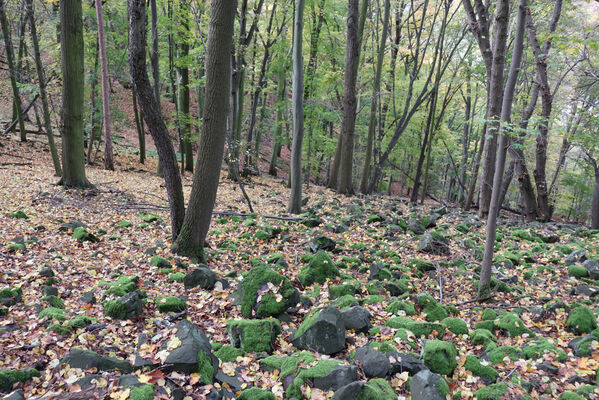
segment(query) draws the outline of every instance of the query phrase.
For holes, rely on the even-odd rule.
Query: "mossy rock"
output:
[[[597,323],[596,318],[592,311],[588,307],[584,306],[578,306],[570,311],[566,324],[567,328],[572,331],[579,335],[583,333],[588,333],[592,331],[597,328]]]
[[[57,323],[53,324],[47,328],[47,331],[52,331],[57,333],[63,336],[67,336],[71,334],[73,330],[73,329],[70,325],[63,323],[64,324]]]
[[[161,268],[168,267],[172,266],[171,265],[168,259],[158,255],[154,255],[150,260],[150,264],[153,266]]]
[[[335,285],[329,286],[328,293],[329,291],[329,297],[330,299],[334,299],[347,295],[355,295],[356,291],[356,287],[354,285],[348,284],[345,284],[341,285]]]
[[[244,350],[230,345],[224,345],[213,353],[222,361],[225,362],[233,362],[239,357],[245,354]]]
[[[274,348],[274,343],[281,330],[280,322],[277,319],[271,318],[260,320],[231,320],[227,322],[228,332],[232,345],[241,349],[245,352],[266,352],[270,353]]]
[[[496,381],[498,376],[498,372],[492,367],[487,365],[483,365],[477,357],[470,354],[466,356],[466,361],[464,365],[465,369],[472,372],[476,376],[480,377],[492,382]]]
[[[144,385],[132,388],[129,395],[129,400],[150,400],[154,399],[154,386],[150,384]]]
[[[8,391],[12,390],[14,384],[18,382],[24,383],[34,377],[38,377],[41,375],[40,372],[35,369],[31,368],[32,369],[0,369],[0,391]]]
[[[97,319],[84,315],[79,315],[67,321],[67,324],[74,328],[83,328],[87,326],[97,322]]]
[[[317,378],[322,378],[330,374],[339,365],[339,361],[330,359],[328,360],[321,360],[317,361],[312,365],[307,368],[300,368],[297,373],[291,384],[286,391],[286,397],[290,399],[293,398],[303,398],[301,388],[308,381]]]
[[[326,282],[327,278],[333,278],[339,276],[339,271],[337,267],[331,259],[328,253],[324,252],[318,252],[310,261],[308,265],[302,268],[298,276],[299,281],[305,286],[308,286],[314,283],[318,283],[322,284]]]
[[[499,364],[504,362],[504,358],[507,357],[512,361],[516,361],[523,357],[523,353],[519,348],[511,346],[501,346],[491,350],[488,354],[489,360],[495,365]]]
[[[416,310],[414,304],[410,303],[410,302],[398,300],[395,300],[386,307],[385,311],[392,314],[400,314],[400,310],[406,315],[411,316],[416,315]]]
[[[122,276],[115,281],[109,284],[109,288],[103,292],[106,294],[112,294],[118,297],[122,297],[126,294],[137,290],[137,286],[138,276],[132,276],[130,277],[126,276]]]
[[[507,382],[501,382],[499,383],[493,384],[482,388],[477,391],[475,395],[477,400],[499,400],[503,399],[508,392],[509,388]]]
[[[341,309],[349,308],[350,307],[359,305],[359,303],[357,299],[352,295],[343,295],[335,300],[331,305],[333,307]]]
[[[140,214],[141,219],[146,223],[151,223],[162,220],[161,219],[160,216],[156,215],[158,214],[150,213],[144,213]]]
[[[187,307],[186,302],[177,297],[171,296],[167,296],[165,297],[160,297],[156,300],[156,304],[158,311],[162,313],[171,312],[180,312],[184,311]]]
[[[22,300],[22,295],[23,293],[20,287],[13,288],[9,287],[0,290],[0,304],[8,307],[14,305]]]
[[[386,295],[382,295],[378,294],[380,295],[370,295],[362,299],[359,299],[358,302],[360,305],[377,304],[381,304],[387,301],[388,301],[388,297]]]
[[[111,300],[113,301],[108,301],[104,303],[104,311],[106,315],[112,318],[119,319],[127,319],[128,309],[127,305],[119,300]]]
[[[448,317],[448,313],[444,307],[439,303],[431,296],[427,294],[418,296],[418,303],[423,309],[423,311],[426,315],[426,320],[430,322],[440,321]]]
[[[386,380],[381,378],[377,378],[375,379],[371,379],[367,384],[363,386],[360,392],[356,398],[356,400],[394,400],[398,398],[397,394]]]
[[[497,326],[501,329],[508,332],[511,337],[521,336],[523,334],[530,334],[534,336],[531,331],[527,328],[522,320],[514,313],[506,313],[500,317]]]
[[[184,281],[186,274],[182,272],[175,272],[170,274],[168,279],[170,283],[171,282],[178,282],[182,283]]]
[[[130,222],[125,220],[121,220],[117,225],[118,228],[126,228],[131,226],[133,224]]]
[[[41,319],[45,317],[47,317],[49,321],[50,320],[56,320],[62,322],[66,320],[63,309],[51,307],[49,307],[44,309],[39,312],[38,317]]]
[[[453,318],[449,317],[442,320],[441,323],[446,329],[457,335],[469,334],[469,331],[466,322],[459,318]]]
[[[428,336],[434,332],[437,332],[437,337],[442,337],[445,331],[445,329],[441,324],[424,322],[414,321],[413,319],[406,317],[391,317],[384,325],[396,329],[405,329],[412,332],[416,337]]]
[[[7,246],[7,249],[10,251],[22,251],[26,250],[26,248],[25,244],[21,243],[12,243]]]
[[[542,358],[545,353],[554,353],[556,361],[562,362],[566,361],[567,355],[565,351],[557,347],[553,344],[549,342],[545,337],[528,344],[521,349],[526,359],[537,359]]]
[[[413,258],[414,259],[409,259],[407,262],[407,266],[411,268],[415,268],[419,271],[421,272],[432,271],[436,269],[434,264],[430,261],[421,259]]]
[[[563,392],[558,399],[559,400],[585,400],[585,397],[573,392]]]
[[[568,268],[568,274],[573,277],[578,278],[588,277],[589,276],[589,272],[584,266],[576,265],[570,265]]]
[[[54,295],[49,295],[51,296],[45,296],[42,300],[47,301],[50,306],[56,308],[64,309],[65,305],[64,301],[58,297]]]
[[[254,387],[241,391],[241,394],[236,398],[239,400],[275,400],[275,396],[272,392]]]
[[[241,283],[241,312],[244,317],[249,318],[254,317],[263,318],[280,315],[285,312],[288,308],[296,305],[299,301],[299,292],[294,288],[289,279],[273,270],[265,264],[261,264],[251,269]],[[260,295],[258,291],[267,291]]]
[[[485,308],[482,313],[481,318],[483,321],[495,320],[497,317],[497,313],[493,310],[489,308]]]
[[[486,321],[481,321],[476,323],[475,325],[475,329],[483,329],[488,330],[492,332],[496,330],[498,328],[497,327],[494,320],[484,320]]]
[[[76,227],[73,232],[72,237],[82,242],[86,241],[93,242],[98,242],[99,238],[92,234],[88,232],[85,228],[81,227]]]
[[[0,316],[6,316],[8,313],[8,309],[6,308],[0,308]]]
[[[476,329],[470,333],[470,337],[472,345],[482,345],[486,347],[488,344],[497,342],[497,338],[490,330],[486,329]]]
[[[10,213],[8,213],[9,216],[13,218],[20,219],[29,219],[29,217],[26,213],[21,210],[18,210],[18,211]]]
[[[326,236],[320,235],[311,240],[308,244],[309,248],[312,253],[316,253],[324,251],[333,251],[336,246],[336,242]]]
[[[428,340],[425,344],[423,352],[423,360],[425,365],[433,372],[444,375],[451,376],[457,365],[456,356],[457,358],[457,351],[455,347],[452,343],[439,340]]]

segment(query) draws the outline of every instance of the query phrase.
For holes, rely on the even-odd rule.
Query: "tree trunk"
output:
[[[102,5],[102,1],[95,1],[97,18],[97,28],[99,48],[100,53],[101,73],[102,100],[103,106],[103,120],[105,141],[104,154],[104,168],[108,170],[114,170],[114,164],[113,149],[111,135],[110,97],[110,93],[108,77],[108,70],[106,50],[104,28],[104,23]]]
[[[193,144],[191,136],[190,94],[189,81],[189,68],[188,64],[189,48],[188,40],[189,30],[189,9],[185,2],[180,2],[178,15],[179,17],[177,22],[179,25],[177,29],[178,35],[177,53],[178,59],[176,64],[177,76],[177,107],[179,134],[183,146],[182,150],[185,154],[184,171],[193,171]]]
[[[591,229],[599,229],[599,169],[595,165],[594,171],[594,175],[595,179],[594,180],[593,197],[592,201],[591,222]]]
[[[145,140],[145,135],[143,123],[142,119],[140,118],[137,101],[137,94],[133,85],[132,86],[132,92],[133,108],[136,126],[138,134],[139,148],[139,162],[144,165],[145,161],[146,155]]]
[[[305,4],[305,0],[297,0],[294,24],[292,58],[293,64],[292,87],[293,123],[293,137],[291,155],[291,171],[290,176],[291,190],[288,208],[288,212],[294,214],[299,214],[301,211],[302,195],[301,190],[302,180],[301,163],[304,128],[303,96],[304,88],[304,78],[302,49],[303,35],[303,17]]]
[[[283,121],[283,112],[285,99],[286,73],[287,65],[286,63],[280,68],[279,73],[277,87],[277,98],[275,107],[276,109],[276,124],[272,144],[272,151],[269,169],[269,173],[272,177],[277,175],[277,169],[276,165],[277,159],[280,153],[282,139]]]
[[[181,231],[173,245],[173,250],[177,253],[193,257],[204,258],[203,250],[206,236],[208,232],[217,192],[224,149],[227,118],[229,111],[231,68],[231,61],[230,57],[232,45],[234,15],[236,10],[236,2],[229,0],[212,0],[211,5],[210,20],[209,24],[205,64],[206,72],[206,86],[203,131],[199,143],[197,159],[189,205]]]
[[[84,53],[82,7],[81,0],[61,0],[60,5],[62,72],[63,81],[62,94],[62,175],[61,184],[67,187],[87,187],[92,186],[86,178],[83,139],[84,72]]]
[[[62,176],[62,171],[60,161],[55,143],[53,134],[51,117],[48,104],[48,100],[46,88],[46,78],[44,72],[44,67],[42,63],[38,39],[35,23],[33,0],[27,0],[27,12],[29,16],[31,37],[33,46],[35,63],[38,76],[40,96],[41,97],[45,131],[48,138],[49,147],[53,162],[55,172],[55,176]]]
[[[185,206],[181,178],[178,170],[176,154],[170,136],[163,119],[147,73],[146,60],[146,15],[145,0],[129,0],[128,4],[130,20],[129,45],[129,63],[132,80],[139,99],[142,115],[145,120],[154,141],[162,168],[169,201],[171,220],[172,237],[176,238],[181,228],[185,214]]]
[[[377,61],[371,103],[366,151],[361,175],[360,186],[360,192],[365,194],[368,193],[368,185],[371,172],[372,156],[374,142],[376,130],[376,115],[378,107],[378,100],[380,96],[380,86],[382,71],[382,67],[386,45],[389,26],[390,12],[390,0],[385,0],[384,8],[383,25],[377,57]]]
[[[354,193],[352,180],[353,162],[353,153],[355,130],[356,109],[357,105],[356,96],[356,88],[357,74],[360,52],[360,46],[358,30],[359,20],[359,0],[348,0],[348,7],[347,30],[347,42],[346,53],[343,115],[341,131],[342,138],[342,146],[340,156],[339,172],[337,188],[339,193],[350,195]]]
[[[492,265],[496,235],[496,226],[498,214],[501,207],[500,198],[508,141],[508,134],[504,130],[508,129],[511,119],[512,105],[523,52],[523,44],[528,0],[520,0],[518,5],[517,22],[514,41],[514,46],[508,78],[506,82],[503,96],[501,118],[506,124],[505,128],[500,128],[498,150],[495,167],[492,192],[486,228],[486,237],[483,261],[481,266],[481,270],[478,291],[478,298],[482,299],[491,295],[491,285]],[[498,8],[498,16],[504,13],[506,19],[505,24],[507,25],[509,17],[509,0],[500,0]]]
[[[91,78],[90,87],[90,133],[88,138],[87,151],[87,157],[86,161],[88,165],[92,165],[92,159],[93,145],[97,135],[97,129],[98,127],[96,113],[96,95],[97,77],[97,73],[99,61],[99,42],[96,36],[96,43],[94,57],[94,62],[93,69],[90,74]],[[102,124],[99,124],[101,130]]]
[[[2,31],[4,38],[6,55],[14,101],[14,105],[16,110],[16,114],[19,126],[20,134],[20,140],[25,143],[26,140],[26,132],[22,112],[22,108],[17,80],[17,72],[15,69],[15,63],[9,25],[8,24],[5,7],[5,0],[0,0],[0,22],[2,26]]]

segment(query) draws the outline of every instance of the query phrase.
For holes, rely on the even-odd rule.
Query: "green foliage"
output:
[[[160,297],[156,300],[156,304],[158,309],[161,313],[170,312],[179,312],[184,311],[187,307],[186,302],[177,297],[171,296],[167,296],[165,297]]]

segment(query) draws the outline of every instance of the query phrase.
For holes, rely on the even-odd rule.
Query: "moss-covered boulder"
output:
[[[212,290],[216,284],[217,276],[215,272],[210,269],[207,265],[201,264],[198,267],[188,273],[185,277],[183,281],[185,289],[188,290],[199,286],[201,289]]]
[[[72,368],[78,368],[86,370],[89,369],[94,368],[100,371],[120,370],[126,372],[131,372],[133,367],[126,361],[111,357],[101,355],[92,351],[76,348],[72,348],[69,352],[60,362],[60,364],[67,364]]]
[[[339,276],[339,270],[332,260],[328,253],[324,252],[319,252],[313,256],[308,264],[302,268],[298,277],[299,281],[305,286],[308,286],[314,283],[318,283],[323,284],[329,277],[330,279]]]
[[[328,307],[320,310],[315,310],[311,313],[307,315],[293,337],[292,343],[299,349],[309,350],[324,354],[330,355],[342,351],[345,347],[345,325],[340,311],[334,308]]]
[[[545,353],[553,354],[556,360],[562,362],[566,361],[567,355],[565,351],[557,347],[546,338],[542,338],[531,342],[522,348],[522,351],[526,359],[539,359],[543,357]]]
[[[285,312],[288,308],[296,305],[300,299],[299,293],[293,286],[290,280],[264,264],[260,264],[251,269],[241,282],[240,293],[241,312],[244,317],[249,318],[255,317],[262,318],[273,316],[277,316]]]
[[[154,386],[150,384],[145,384],[147,385],[143,385],[131,388],[129,396],[129,400],[150,400],[154,399]]]
[[[448,385],[443,377],[428,370],[428,368],[420,371],[411,379],[409,387],[410,387],[411,396],[412,400],[446,400],[450,392]]]
[[[63,314],[66,312],[62,309],[53,307],[49,307],[44,309],[39,312],[38,316],[40,319],[45,318],[46,318],[50,321],[55,320],[61,322],[65,321],[67,317]]]
[[[486,347],[489,344],[497,342],[497,337],[489,330],[480,328],[475,330],[470,333],[471,344],[476,345],[481,345]]]
[[[464,367],[466,370],[471,371],[473,375],[480,377],[484,379],[489,382],[495,382],[498,376],[498,372],[493,368],[491,366],[482,364],[480,360],[475,356],[470,354],[466,356],[466,361]]]
[[[154,255],[150,260],[150,264],[153,266],[161,268],[168,267],[172,266],[171,265],[168,259],[158,255]]]
[[[496,364],[504,363],[504,359],[507,358],[512,361],[516,361],[523,356],[522,352],[519,348],[511,346],[501,346],[495,348],[488,353],[489,359],[493,365],[498,365]]]
[[[238,357],[242,356],[246,353],[242,349],[229,345],[224,345],[214,352],[217,358],[224,362],[231,362],[235,361]]]
[[[89,232],[83,227],[78,227],[73,230],[73,232],[72,237],[82,242],[86,241],[93,242],[98,242],[99,238]]]
[[[407,262],[407,266],[411,268],[413,268],[421,272],[432,271],[436,270],[435,269],[435,265],[430,261],[422,259],[414,258],[413,259],[409,259]]]
[[[467,325],[465,321],[459,318],[453,318],[449,317],[442,320],[441,323],[446,329],[453,333],[457,335],[461,335],[468,334],[469,332]]]
[[[506,313],[500,317],[497,326],[507,332],[508,332],[511,337],[521,336],[523,333],[532,334],[532,332],[527,328],[522,320],[514,313]]]
[[[0,290],[0,304],[1,304],[7,307],[14,305],[22,300],[22,290],[20,287],[14,288],[8,287]]]
[[[109,288],[103,292],[106,294],[111,294],[117,297],[121,297],[128,293],[135,291],[137,288],[138,276],[121,276],[115,281],[109,284]]]
[[[25,369],[21,370],[17,369],[0,369],[0,391],[8,391],[12,390],[14,384],[18,382],[24,383],[34,377],[40,376],[40,372],[35,369]]]
[[[501,382],[499,383],[493,384],[482,388],[477,391],[475,395],[477,400],[499,400],[503,399],[508,392],[509,388],[507,382]]]
[[[596,318],[592,311],[588,307],[584,306],[578,306],[570,311],[566,324],[567,328],[577,334],[588,333],[592,331],[597,328],[597,323]]]
[[[413,319],[406,317],[393,317],[388,319],[385,325],[395,329],[405,329],[413,333],[417,337],[428,336],[435,332],[438,337],[442,337],[445,331],[445,329],[441,324],[425,322],[414,321]]]
[[[336,246],[336,242],[333,240],[323,235],[319,235],[311,240],[308,244],[309,248],[312,253],[315,253],[323,251],[333,251]]]
[[[397,399],[397,394],[385,379],[379,378],[372,379],[368,382],[354,382],[343,387],[338,390],[333,397],[333,399],[348,399],[371,400],[393,400]]]
[[[104,311],[107,316],[117,319],[132,319],[141,315],[143,311],[143,302],[142,300],[144,296],[142,292],[138,290],[126,294],[118,299],[104,302]]]
[[[156,301],[156,305],[160,313],[173,312],[181,312],[185,310],[187,306],[186,302],[178,297],[170,296],[163,297],[159,297]]]
[[[231,320],[227,322],[228,332],[231,343],[235,347],[240,348],[245,352],[272,352],[276,338],[280,334],[281,330],[280,322],[277,319],[271,318],[259,320]]]
[[[97,322],[97,319],[84,315],[79,315],[69,320],[67,323],[70,327],[77,329],[78,328],[83,328],[87,326]]]
[[[343,284],[341,285],[335,285],[329,286],[329,297],[330,299],[334,299],[347,295],[352,295],[352,296],[356,294],[356,288],[354,285],[348,284]]]
[[[457,351],[455,347],[452,343],[439,340],[428,340],[424,346],[423,355],[424,364],[433,372],[445,375],[451,376],[457,365],[456,356],[457,358]]]
[[[385,310],[387,313],[394,314],[404,314],[410,316],[417,314],[416,313],[415,305],[409,302],[395,299],[387,306]]]
[[[246,389],[240,393],[240,395],[236,398],[239,400],[275,400],[275,396],[272,392],[254,387]]]
[[[426,315],[426,320],[431,322],[436,321],[440,321],[448,317],[449,315],[446,309],[431,296],[427,294],[418,295],[417,299],[418,303]]]
[[[578,265],[570,265],[568,268],[568,274],[573,277],[578,278],[588,277],[589,275],[589,271],[584,266]]]

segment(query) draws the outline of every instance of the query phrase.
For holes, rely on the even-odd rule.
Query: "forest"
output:
[[[0,0],[0,396],[0,400],[116,399],[363,400],[526,399],[599,400],[599,0]]]

